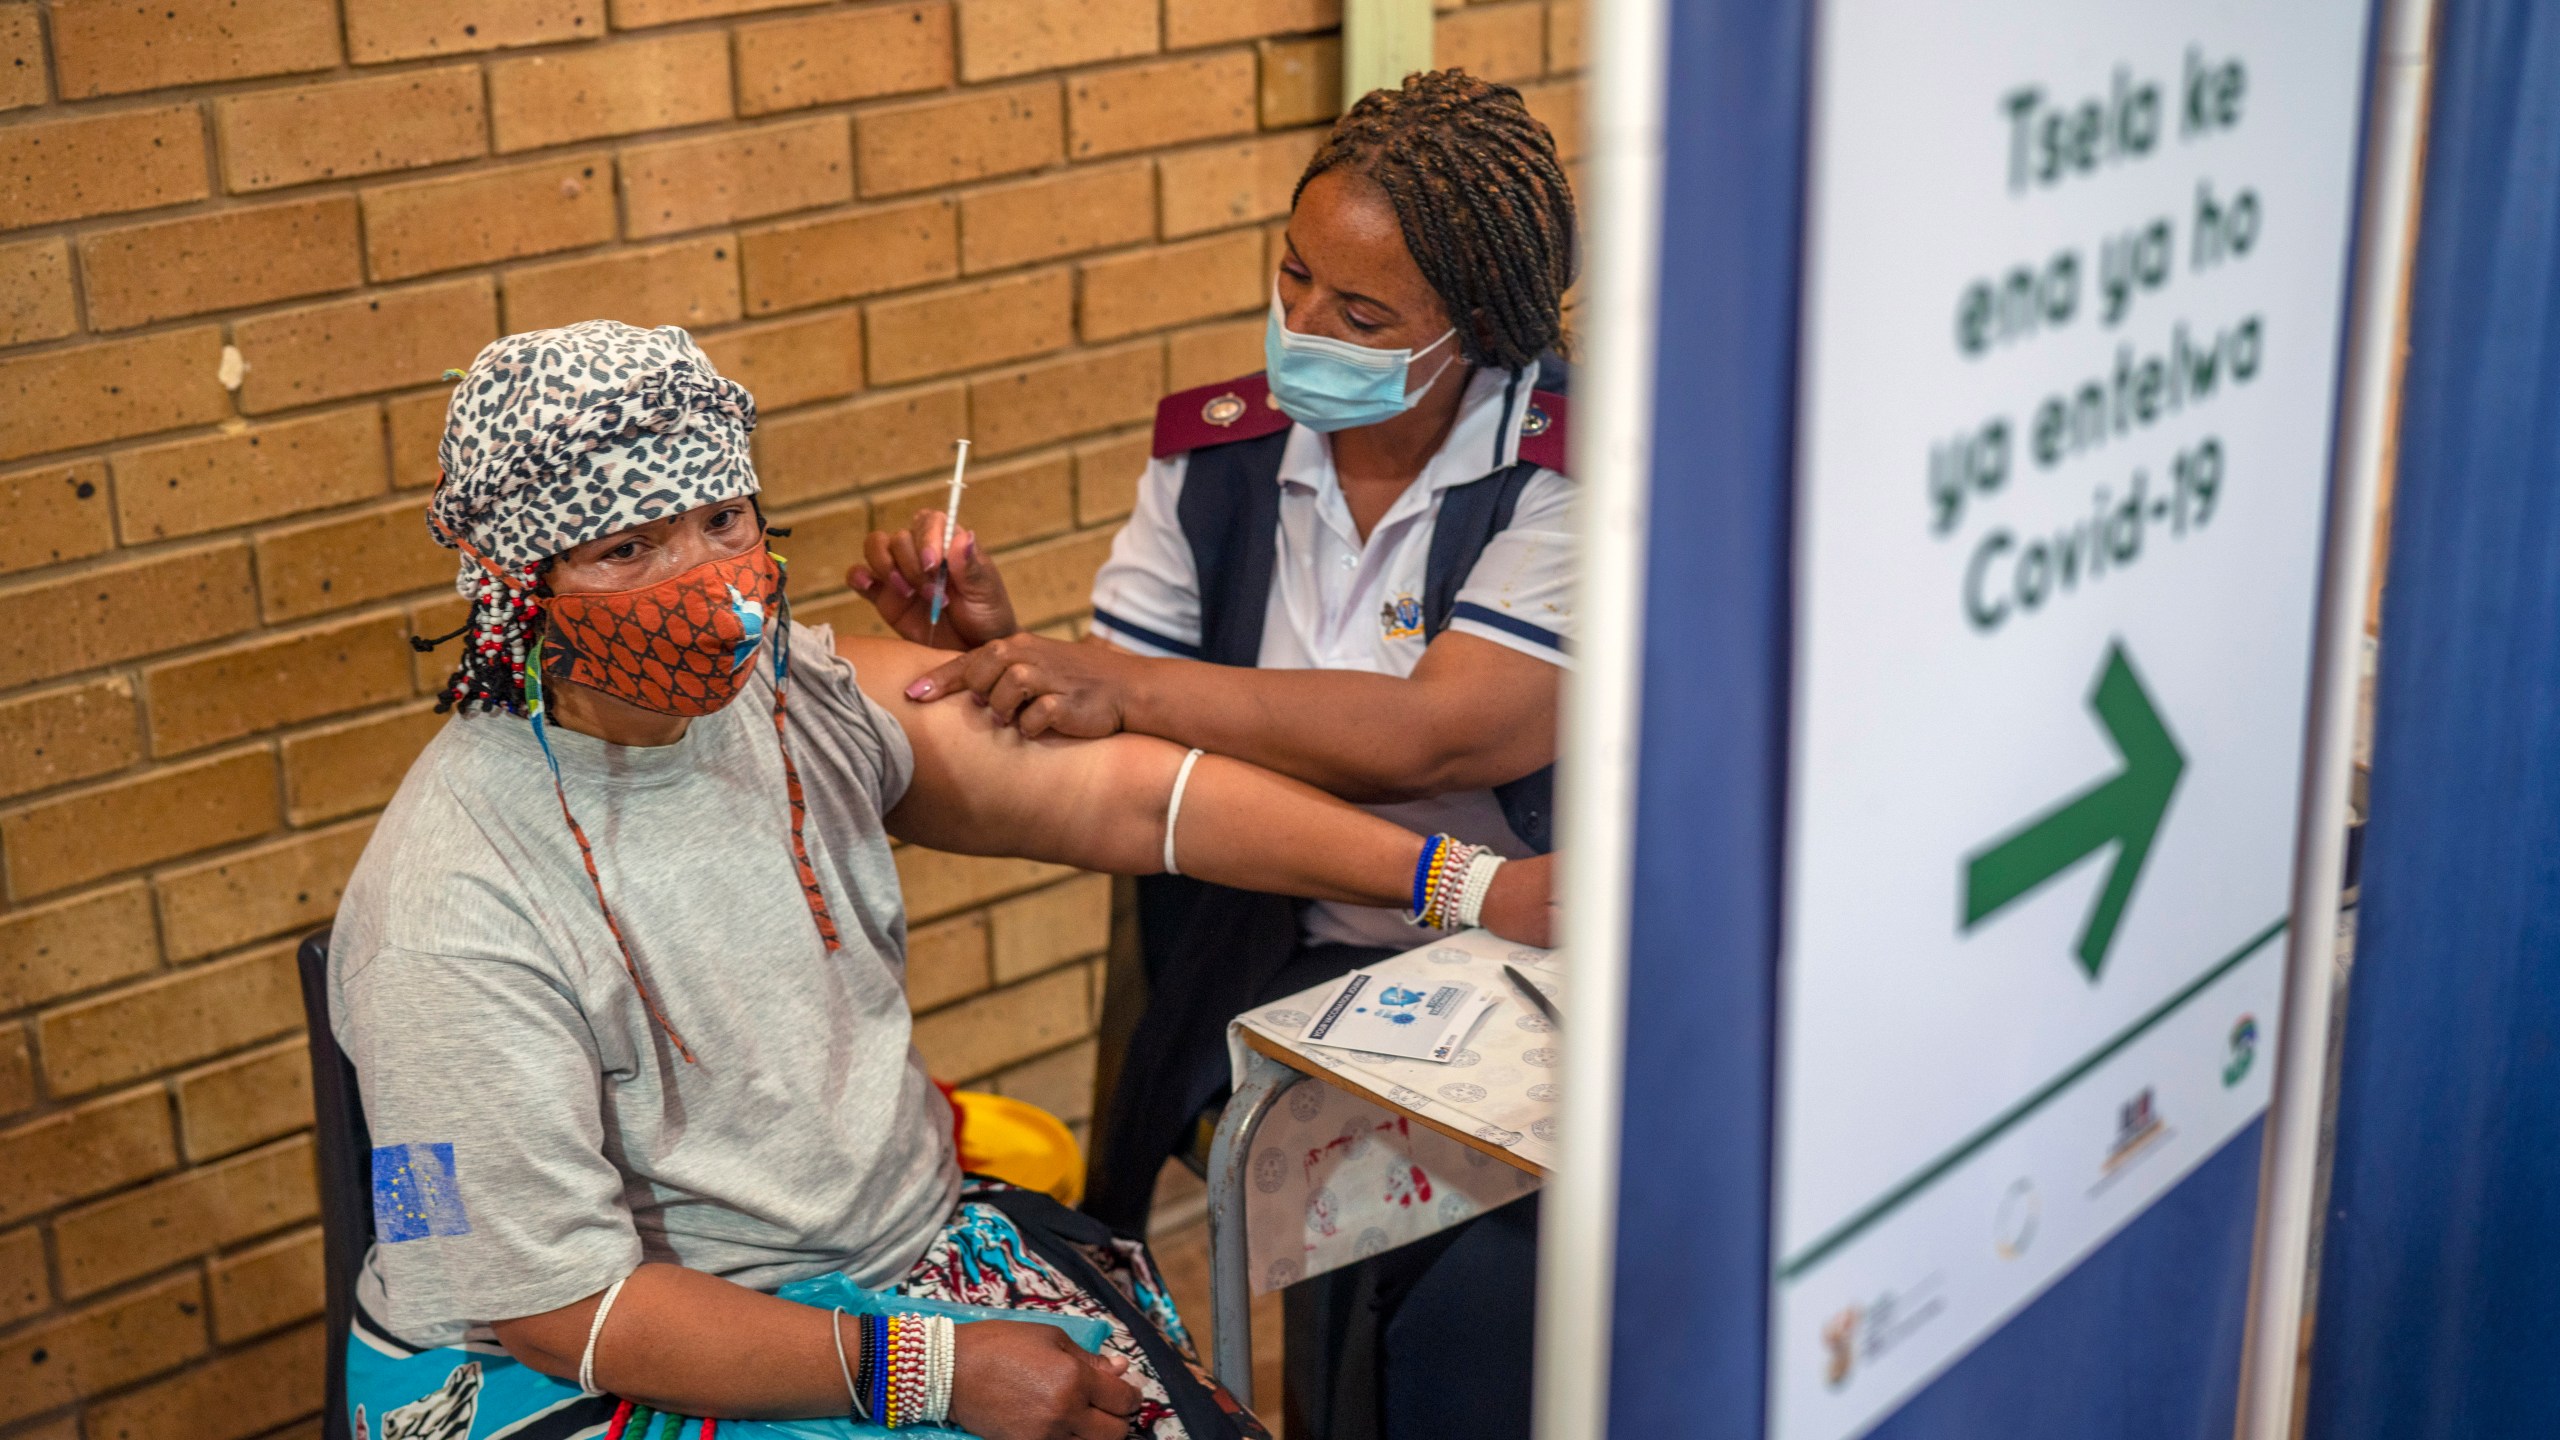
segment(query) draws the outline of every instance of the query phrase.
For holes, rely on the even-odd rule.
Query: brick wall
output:
[[[1112,528],[1129,507],[1158,395],[1256,367],[1272,239],[1297,170],[1339,102],[1335,0],[0,0],[0,1390],[0,1437],[224,1440],[310,1426],[319,1401],[319,1242],[293,938],[327,918],[378,809],[429,734],[444,657],[412,658],[404,638],[457,624],[450,558],[426,541],[421,517],[446,399],[437,378],[501,332],[599,316],[687,326],[764,407],[756,454],[809,620],[868,628],[841,575],[866,529],[935,494],[953,436],[977,441],[970,519],[1000,551],[1027,622],[1072,630]],[[904,848],[918,1042],[936,1070],[1086,1117],[1111,890],[1098,876]],[[1578,143],[1579,17],[1572,0],[1443,1],[1438,59],[1523,85],[1570,150]]]

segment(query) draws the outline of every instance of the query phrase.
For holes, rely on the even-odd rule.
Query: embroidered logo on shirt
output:
[[[377,1240],[386,1243],[470,1234],[472,1230],[458,1185],[453,1147],[449,1142],[426,1142],[377,1147],[372,1152],[373,1207]]]
[[[1381,606],[1381,622],[1385,637],[1392,640],[1420,636],[1424,630],[1421,602],[1410,594],[1402,594]]]

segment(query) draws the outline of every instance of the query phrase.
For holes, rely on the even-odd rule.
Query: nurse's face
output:
[[[1448,312],[1409,252],[1390,199],[1374,181],[1340,168],[1327,171],[1308,184],[1291,216],[1276,290],[1289,330],[1380,349],[1423,349],[1449,331]]]

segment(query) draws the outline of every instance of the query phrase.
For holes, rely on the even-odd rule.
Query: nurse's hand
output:
[[[1097,738],[1123,730],[1131,688],[1145,659],[1100,642],[1070,643],[1024,632],[993,641],[926,674],[906,689],[908,699],[930,701],[968,692],[993,709],[997,718],[1030,739],[1050,733],[1079,738]]]
[[[1140,1392],[1124,1377],[1129,1366],[1123,1357],[1088,1355],[1056,1327],[1034,1322],[989,1320],[961,1324],[956,1328],[954,1376],[948,1417],[952,1425],[987,1440],[1122,1440],[1128,1433]]]
[[[1505,862],[1496,872],[1479,917],[1484,927],[1508,941],[1541,947],[1552,946],[1557,923],[1552,895],[1555,857],[1551,854]]]
[[[930,596],[934,570],[946,560],[942,542],[945,514],[937,509],[919,511],[903,530],[872,532],[865,540],[863,562],[848,569],[847,582],[870,602],[893,632],[912,642],[961,651],[1016,632],[1018,627],[1004,582],[993,562],[981,553],[973,532],[964,527],[953,533],[944,612],[938,625],[930,622]]]

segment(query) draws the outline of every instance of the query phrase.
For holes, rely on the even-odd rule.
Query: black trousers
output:
[[[1526,1440],[1530,1433],[1539,1196],[1532,1194],[1450,1230],[1291,1286],[1285,1293],[1287,1434],[1296,1440]]]

